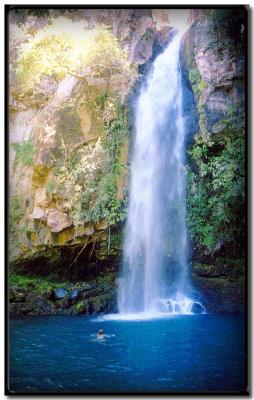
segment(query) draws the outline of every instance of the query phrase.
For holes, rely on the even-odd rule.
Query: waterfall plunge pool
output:
[[[125,320],[78,316],[28,317],[10,320],[10,354],[9,389],[13,392],[44,393],[48,392],[105,393],[110,392],[125,393],[152,392],[156,393],[171,392],[232,392],[245,391],[245,348],[244,317],[236,316],[202,314],[204,315],[169,315],[165,318]],[[106,334],[105,340],[99,342],[96,338],[96,332],[103,328]]]

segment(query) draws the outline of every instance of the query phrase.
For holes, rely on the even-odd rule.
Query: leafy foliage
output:
[[[9,277],[9,285],[12,286],[16,286],[25,290],[30,290],[32,289],[39,293],[44,293],[48,292],[53,289],[60,288],[61,288],[69,283],[70,282],[55,282],[48,278],[48,279],[44,277],[36,277],[24,275],[20,275],[15,273],[11,273]]]
[[[31,140],[26,141],[21,143],[13,143],[12,145],[16,152],[16,156],[15,163],[18,162],[22,163],[24,165],[28,166],[32,166],[34,163],[34,152],[35,152],[33,144]]]
[[[106,101],[108,97],[108,93],[107,92],[103,92],[98,95],[97,96],[95,100],[97,105],[100,109],[102,111],[104,110],[105,104]]]
[[[16,234],[19,229],[19,225],[20,221],[24,214],[24,209],[22,205],[22,200],[21,196],[17,195],[10,198],[9,209],[9,233],[12,235]]]
[[[198,69],[196,68],[191,68],[189,71],[189,77],[191,84],[192,82],[192,87],[195,94],[196,100],[198,101],[203,91],[207,88],[207,84],[202,78]]]
[[[107,220],[111,224],[115,224],[125,219],[127,210],[127,197],[123,200],[119,200],[116,196],[117,192],[117,180],[118,174],[112,171],[108,171],[104,177],[100,180],[97,194],[98,196],[95,202],[92,207],[88,212],[88,218],[93,221],[98,221],[102,219]]]
[[[207,14],[211,22],[211,34],[213,38],[209,46],[219,57],[222,57],[225,52],[229,52],[232,56],[236,56],[240,54],[243,54],[243,50],[245,41],[245,36],[246,10],[241,9],[237,10],[228,8],[219,8],[217,9],[206,10],[206,14]]]
[[[65,191],[65,183],[68,179],[65,173],[67,168],[63,167],[59,168],[60,167],[55,167],[54,170],[54,174],[51,180],[50,178],[47,184],[46,191],[47,195],[52,199],[50,200],[56,200],[62,197],[64,197]]]
[[[52,176],[47,185],[47,195],[51,197],[51,200],[64,199],[66,195],[67,205],[70,211],[70,214],[75,226],[81,225],[85,222],[107,220],[111,225],[121,221],[126,217],[127,198],[121,199],[117,198],[118,184],[119,177],[124,171],[127,165],[122,165],[120,159],[120,152],[129,132],[127,114],[124,107],[116,102],[115,107],[116,118],[105,125],[101,138],[97,141],[96,145],[89,144],[71,153],[68,158],[65,166],[59,168],[55,168]]]
[[[105,167],[105,170],[102,177],[97,177],[98,189],[96,201],[90,209],[88,214],[91,220],[97,221],[101,219],[106,219],[110,224],[114,224],[125,219],[127,210],[127,196],[123,200],[117,199],[117,181],[119,176],[123,171],[126,166],[120,164],[119,159],[121,148],[129,132],[128,122],[126,110],[119,104],[116,105],[116,112],[117,118],[107,125],[105,131],[106,132],[102,144],[108,155],[108,160]]]
[[[39,30],[21,46],[17,70],[17,78],[23,83],[24,89],[31,90],[43,77],[50,76],[59,80],[63,79],[66,75],[72,75],[84,80],[90,76],[109,77],[115,72],[119,73],[130,79],[136,74],[136,68],[128,61],[126,53],[120,49],[117,39],[107,27],[103,26],[98,26],[92,29],[88,30],[82,21],[74,22],[64,17],[60,17],[52,20],[50,24]]]
[[[207,84],[202,78],[199,71],[196,66],[194,67],[189,70],[189,77],[195,97],[196,102],[199,113],[199,126],[201,135],[205,135],[207,134],[205,109],[204,105],[201,100],[201,95],[206,88],[207,88]]]
[[[233,243],[236,252],[241,250],[242,242],[244,237],[245,199],[245,162],[244,158],[245,150],[245,146],[244,129],[237,127],[236,120],[231,116],[224,121],[225,126],[224,131],[224,135],[220,134],[219,140],[215,137],[199,135],[194,146],[189,152],[190,157],[189,161],[188,176],[189,180],[188,199],[188,207],[189,229],[191,237],[199,243],[211,250],[220,240],[224,242]]]

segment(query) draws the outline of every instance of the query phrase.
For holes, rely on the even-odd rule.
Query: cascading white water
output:
[[[118,309],[120,314],[169,312],[178,313],[191,313],[193,304],[198,304],[188,297],[187,241],[185,193],[185,177],[184,154],[185,131],[182,110],[182,96],[181,75],[179,65],[179,52],[181,36],[179,32],[173,39],[163,53],[156,58],[151,72],[141,90],[136,107],[134,151],[131,168],[130,201],[125,236],[122,276],[119,281]]]

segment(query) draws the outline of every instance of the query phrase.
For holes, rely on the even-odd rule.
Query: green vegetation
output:
[[[215,9],[206,10],[206,14],[211,22],[211,29],[210,34],[212,38],[209,46],[214,52],[218,57],[222,58],[225,51],[233,56],[237,56],[244,53],[243,52],[245,41],[245,35],[246,29],[245,22],[246,10],[239,10],[223,8]]]
[[[14,237],[20,229],[20,221],[23,216],[24,216],[25,212],[21,196],[17,195],[10,198],[9,209],[9,233]]]
[[[123,232],[121,228],[117,227],[117,231],[110,228],[108,230],[108,240],[106,241],[101,241],[98,245],[96,249],[96,257],[102,260],[107,258],[109,256],[117,256],[121,255],[121,251],[123,247],[123,243],[124,239],[123,236]]]
[[[202,78],[199,71],[196,66],[194,67],[189,69],[189,77],[195,97],[196,102],[198,111],[199,111],[199,124],[200,132],[202,136],[206,136],[207,134],[205,109],[204,105],[201,100],[201,96],[203,92],[207,87],[207,84]]]
[[[65,281],[66,282],[55,282],[51,279],[43,277],[36,277],[25,275],[20,275],[15,273],[11,273],[9,277],[9,285],[12,286],[16,286],[25,290],[33,290],[37,292],[42,294],[43,293],[50,292],[50,290],[58,288],[61,288],[68,285],[69,282]]]
[[[16,69],[17,82],[26,97],[36,92],[42,80],[47,77],[59,82],[68,76],[74,77],[80,80],[79,94],[74,94],[74,98],[57,109],[56,145],[52,151],[55,161],[54,167],[46,171],[44,167],[39,165],[34,166],[33,183],[35,187],[48,183],[46,192],[51,201],[65,201],[66,208],[69,212],[75,226],[91,221],[95,222],[107,219],[109,223],[114,224],[124,219],[126,215],[127,198],[122,199],[123,195],[118,193],[120,177],[126,174],[126,165],[120,160],[121,150],[126,144],[128,133],[128,124],[126,112],[122,106],[117,104],[116,95],[110,92],[110,85],[102,91],[88,84],[90,78],[104,78],[107,84],[113,74],[121,75],[125,80],[131,81],[137,77],[137,69],[135,65],[128,61],[127,53],[119,47],[118,40],[109,28],[104,25],[98,25],[91,29],[87,28],[85,21],[74,21],[69,18],[62,16],[49,19],[49,23],[40,29],[32,30],[27,40],[20,45]],[[28,165],[33,165],[33,155],[32,142],[17,148],[17,159]],[[91,119],[91,130],[89,134],[92,140],[81,146],[82,132],[82,106]],[[29,28],[24,25],[20,28],[25,34],[29,33]],[[73,150],[75,144],[81,145]]]
[[[189,78],[192,85],[192,89],[193,89],[197,102],[199,100],[200,96],[207,87],[207,83],[203,80],[198,69],[196,68],[191,68],[189,71]]]
[[[76,77],[85,81],[90,77],[109,77],[115,72],[119,73],[131,80],[136,74],[136,68],[128,61],[126,52],[121,49],[116,38],[106,26],[101,25],[88,30],[85,25],[84,21],[79,21],[75,22],[65,17],[59,17],[51,20],[51,23],[40,29],[25,43],[21,45],[19,59],[18,57],[17,77],[19,81],[23,86],[23,90],[28,92],[34,89],[40,82],[43,77],[49,76],[55,78],[58,82],[68,75]]]
[[[90,220],[97,221],[103,219],[107,220],[110,224],[115,224],[125,219],[127,210],[127,197],[121,200],[117,198],[117,181],[119,176],[126,167],[126,165],[122,165],[119,160],[121,148],[129,134],[128,120],[125,108],[118,103],[116,106],[116,118],[105,127],[105,134],[103,138],[102,145],[106,151],[108,156],[108,160],[105,165],[105,169],[101,172],[103,173],[97,177],[94,183],[97,187],[97,196],[95,201],[90,204],[88,215]]]
[[[36,186],[40,186],[44,184],[47,179],[50,169],[50,168],[43,164],[38,164],[33,166],[33,185]]]
[[[102,93],[96,96],[95,100],[96,104],[100,109],[102,111],[104,110],[106,101],[108,97],[108,93],[106,92],[102,92]]]
[[[79,156],[77,152],[75,151],[71,153],[67,161],[67,166],[66,164],[68,172],[70,172],[76,168],[78,164],[79,160]]]
[[[211,253],[222,244],[227,248],[231,257],[240,257],[244,254],[245,218],[245,133],[244,128],[241,124],[244,120],[244,116],[238,114],[236,110],[228,109],[226,119],[219,122],[224,130],[217,135],[209,132],[207,126],[203,95],[207,86],[201,76],[193,59],[189,73],[189,77],[193,90],[199,114],[199,132],[196,137],[196,141],[189,152],[188,169],[188,215],[190,236],[199,246],[203,246]],[[209,46],[220,59],[227,54],[232,60],[243,53],[245,14],[244,9],[237,12],[232,9],[212,9],[204,12],[210,23],[209,37],[211,38]]]
[[[34,154],[35,152],[33,144],[31,140],[29,140],[24,142],[18,143],[13,143],[12,145],[16,152],[15,164],[19,162],[24,165],[27,166],[32,166],[34,163]]]
[[[113,285],[116,277],[116,274],[114,273],[107,273],[107,274],[102,276],[98,276],[97,281],[97,283],[101,290],[105,291],[112,288]]]
[[[189,152],[189,161],[188,176],[189,180],[188,201],[188,207],[189,229],[191,237],[198,243],[212,250],[219,241],[232,245],[232,255],[239,255],[243,248],[243,242],[245,234],[245,223],[244,219],[245,211],[245,162],[244,158],[245,150],[245,142],[244,129],[237,125],[237,116],[230,115],[224,122],[225,127],[223,132],[217,139],[216,135],[210,136],[204,136],[200,135],[196,138],[196,142]]]
[[[122,148],[128,138],[129,132],[127,113],[125,108],[116,102],[114,105],[115,118],[113,121],[106,123],[101,133],[101,136],[96,145],[91,144],[81,147],[70,154],[66,161],[66,165],[61,167],[55,167],[52,171],[52,175],[47,184],[47,195],[53,200],[62,199],[67,198],[70,214],[75,226],[81,225],[87,222],[98,222],[102,220],[106,220],[111,224],[115,224],[125,219],[127,208],[127,197],[121,198],[117,197],[119,176],[126,173],[127,167],[120,158]],[[71,193],[71,197],[65,193]],[[103,102],[105,105],[105,96]]]
[[[65,193],[65,184],[67,181],[68,177],[66,174],[66,168],[64,167],[55,167],[53,170],[53,176],[48,182],[46,188],[46,194],[52,199],[50,200],[56,199],[54,200],[64,197]]]
[[[117,179],[118,175],[112,171],[108,170],[108,175],[105,175],[98,183],[99,185],[97,194],[99,194],[95,202],[92,206],[92,208],[88,210],[88,216],[89,220],[94,221],[107,220],[111,224],[115,224],[118,222],[122,221],[126,218],[127,208],[127,198],[120,200],[116,198],[117,190]]]

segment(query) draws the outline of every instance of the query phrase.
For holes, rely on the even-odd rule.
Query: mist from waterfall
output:
[[[193,301],[188,297],[189,285],[187,258],[186,200],[185,169],[185,134],[182,104],[182,96],[181,73],[179,65],[179,48],[182,34],[178,33],[174,37],[163,53],[158,56],[154,62],[153,67],[141,90],[136,106],[134,151],[131,167],[130,198],[125,235],[122,274],[119,280],[118,310],[120,314],[168,312],[177,313],[192,313]]]

